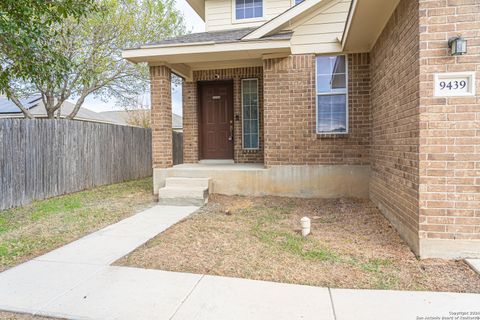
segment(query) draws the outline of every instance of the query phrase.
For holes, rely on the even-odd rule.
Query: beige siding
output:
[[[306,17],[298,21],[294,21],[289,29],[294,31],[291,41],[292,47],[292,53],[296,54],[309,53],[328,53],[341,51],[341,46],[337,39],[341,38],[344,28],[350,6],[350,0],[333,0],[328,3]]]
[[[205,0],[206,29],[208,31],[225,30],[230,29],[243,28],[259,26],[282,13],[286,10],[291,7],[292,2],[289,0],[264,0],[264,18],[251,22],[233,21],[232,12],[232,0]]]

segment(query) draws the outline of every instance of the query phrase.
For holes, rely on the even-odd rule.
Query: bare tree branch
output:
[[[34,119],[34,117],[28,109],[24,107],[20,100],[16,97],[13,93],[9,92],[9,97],[14,103],[22,112],[27,119]]]

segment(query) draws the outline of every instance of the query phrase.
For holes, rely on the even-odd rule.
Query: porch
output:
[[[210,178],[209,192],[217,194],[230,195],[259,196],[269,195],[293,197],[316,198],[314,197],[325,198],[349,197],[368,198],[369,186],[370,166],[308,165],[286,165],[269,167],[256,163],[225,163],[221,164],[215,163],[178,164],[170,168],[154,169],[154,192],[158,193],[159,189],[164,187],[167,178]]]

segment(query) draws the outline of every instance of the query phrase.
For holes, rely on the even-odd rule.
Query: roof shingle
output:
[[[206,32],[189,34],[173,38],[168,38],[157,42],[151,43],[146,44],[145,46],[157,46],[175,44],[193,43],[210,42],[220,43],[225,42],[231,42],[240,41],[246,35],[257,28],[243,28],[241,29],[218,31]],[[277,39],[291,39],[291,33],[279,33],[274,35],[263,37],[262,40]]]

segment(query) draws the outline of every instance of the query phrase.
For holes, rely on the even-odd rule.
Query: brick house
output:
[[[149,62],[151,81],[155,191],[164,185],[168,177],[211,177],[211,191],[216,193],[255,195],[269,194],[310,197],[368,197],[385,215],[419,257],[480,257],[480,98],[477,93],[480,87],[480,0],[187,0],[205,21],[208,32],[188,35],[124,51],[124,57],[133,62]],[[173,72],[183,77],[184,164],[172,168],[172,156],[170,76]],[[453,56],[448,40],[460,35],[467,41],[467,53]]]

